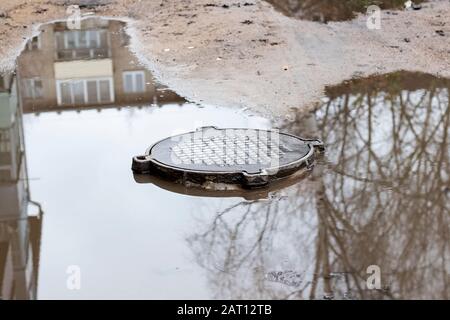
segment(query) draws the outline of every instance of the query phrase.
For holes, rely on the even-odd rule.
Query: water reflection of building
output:
[[[0,76],[0,299],[36,299],[41,221],[41,214],[29,217],[28,207],[31,202],[29,198],[29,190],[24,145],[21,111],[18,104],[15,80],[15,76]]]
[[[66,109],[89,107],[100,107],[172,102],[183,101],[180,97],[173,93],[166,91],[155,82],[150,72],[145,69],[127,47],[129,39],[124,30],[124,23],[110,20],[91,18],[82,21],[80,30],[71,30],[67,28],[66,23],[62,22],[43,26],[40,34],[29,41],[24,51],[18,59],[18,73],[20,80],[20,89],[24,112],[56,111]]]

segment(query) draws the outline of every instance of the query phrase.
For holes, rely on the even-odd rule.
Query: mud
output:
[[[326,24],[289,18],[276,11],[270,4],[258,0],[246,1],[207,0],[189,1],[136,1],[104,1],[98,6],[83,6],[82,13],[121,18],[129,22],[128,32],[132,36],[131,47],[145,65],[154,73],[158,80],[189,100],[197,103],[226,107],[244,107],[270,116],[287,116],[292,108],[303,110],[311,109],[323,97],[325,86],[339,83],[347,79],[402,70],[426,72],[437,76],[450,77],[450,2],[441,0],[423,4],[421,10],[403,11],[382,11],[381,30],[369,30],[366,26],[366,16],[362,15],[348,22],[331,22]],[[28,1],[15,0],[1,5],[0,32],[0,59],[2,70],[13,68],[15,59],[24,46],[26,38],[36,33],[40,23],[64,18],[69,1]]]

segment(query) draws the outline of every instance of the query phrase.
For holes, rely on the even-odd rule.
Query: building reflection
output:
[[[39,255],[42,215],[39,205],[30,200],[22,123],[22,114],[18,103],[17,90],[15,75],[2,75],[0,79],[0,217],[0,299],[35,299],[37,290]],[[29,209],[30,205],[37,205],[37,214],[31,215]]]
[[[206,270],[212,291],[220,298],[288,298],[293,299],[312,298],[403,298],[449,299],[450,295],[449,283],[450,275],[450,131],[450,82],[427,75],[411,73],[398,73],[353,81],[327,90],[328,97],[315,113],[286,124],[284,130],[303,136],[321,136],[326,143],[327,162],[317,166],[308,180],[278,193],[275,201],[245,201],[219,212],[212,218],[199,220],[195,233],[188,237],[188,242],[200,264]],[[381,267],[381,290],[368,290],[366,283],[368,276],[366,270],[371,264]],[[294,281],[281,280],[283,274],[296,277]],[[279,272],[280,277],[274,281],[273,272]]]
[[[32,112],[59,111],[70,109],[99,108],[171,103],[179,103],[184,102],[182,98],[157,83],[150,72],[140,65],[136,56],[131,53],[128,47],[129,38],[124,29],[125,24],[119,21],[96,18],[82,19],[80,29],[68,29],[65,22],[59,22],[43,26],[39,35],[31,39],[18,59],[17,69],[20,92],[24,113]]]

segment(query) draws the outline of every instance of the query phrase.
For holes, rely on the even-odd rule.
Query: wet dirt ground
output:
[[[324,24],[288,18],[277,11],[268,3],[256,0],[243,2],[209,0],[189,1],[106,1],[106,5],[83,7],[82,14],[87,13],[132,19],[128,30],[132,37],[131,47],[161,83],[169,86],[179,94],[193,102],[216,106],[250,108],[257,112],[272,116],[288,113],[291,108],[304,110],[312,107],[323,94],[325,85],[332,85],[353,77],[361,77],[400,70],[419,71],[441,76],[450,76],[449,48],[450,44],[449,30],[450,6],[448,1],[432,1],[423,5],[422,10],[383,11],[381,15],[381,30],[371,30],[366,27],[367,16],[362,15],[350,21]],[[0,21],[0,57],[4,68],[12,68],[16,56],[24,45],[23,37],[30,36],[40,23],[67,17],[66,10],[70,1],[43,2],[39,1],[28,2],[16,0],[3,5],[4,16]]]
[[[88,51],[76,50],[67,44],[88,41],[81,37],[66,36],[62,25],[49,25],[39,40],[31,40],[18,60],[15,77],[21,102],[13,117],[0,114],[2,129],[18,126],[17,130],[2,136],[2,150],[22,150],[17,158],[0,158],[19,161],[19,178],[2,180],[1,198],[11,201],[1,207],[2,218],[16,216],[24,221],[20,203],[38,201],[43,211],[39,225],[31,221],[25,226],[1,219],[0,244],[16,238],[3,225],[13,226],[25,235],[18,243],[25,261],[10,259],[5,245],[0,247],[2,297],[7,297],[10,279],[31,288],[28,298],[183,299],[217,298],[342,299],[449,298],[449,225],[450,169],[449,165],[450,81],[432,74],[402,71],[350,80],[328,87],[310,112],[289,112],[286,117],[270,117],[235,103],[229,108],[229,102],[244,96],[248,87],[239,86],[240,74],[230,74],[217,98],[218,88],[204,91],[211,66],[192,68],[176,57],[166,57],[174,50],[159,52],[144,64],[127,49],[136,50],[139,38],[122,23],[111,20],[91,24],[89,37],[99,50],[104,44],[109,50]],[[162,138],[206,125],[226,127],[275,128],[296,135],[323,139],[327,152],[304,177],[295,183],[253,200],[245,194],[216,197],[159,183],[142,181],[130,172],[131,158]],[[166,88],[165,83],[179,89],[182,77],[192,77],[189,86],[200,92],[195,104]],[[76,59],[77,54],[92,62],[110,60],[111,70],[102,64],[78,65],[77,77],[59,66]],[[377,265],[381,271],[381,289],[371,290],[366,287],[367,267]],[[81,270],[81,287],[72,291],[68,286],[67,271],[71,265]],[[25,264],[26,273],[8,273],[10,262]],[[56,46],[50,55],[44,52],[46,42]],[[10,190],[23,185],[15,201]],[[282,88],[283,78],[271,80]],[[201,7],[211,13],[219,7]],[[167,47],[159,40],[151,46]],[[445,74],[444,58],[438,63]],[[297,98],[296,105],[301,107],[305,101]],[[221,102],[213,105],[208,95]],[[164,77],[177,80],[160,82]],[[223,98],[226,91],[231,99]]]

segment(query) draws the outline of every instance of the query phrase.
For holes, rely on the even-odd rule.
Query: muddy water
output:
[[[127,49],[127,37],[120,22],[88,19],[81,28],[90,32],[71,33],[59,24],[46,26],[39,39],[32,40],[18,61],[17,74],[3,78],[1,95],[2,155],[0,254],[0,286],[3,298],[75,299],[82,298],[192,299],[197,298],[305,298],[318,299],[405,298],[449,298],[449,232],[450,162],[449,133],[450,111],[449,98],[450,82],[427,75],[402,73],[351,81],[327,90],[327,96],[312,114],[300,115],[294,120],[277,123],[242,111],[190,104],[157,83]],[[138,183],[130,170],[132,156],[143,152],[150,144],[170,135],[205,125],[260,128],[281,127],[284,132],[323,139],[327,146],[326,155],[304,179],[261,197],[240,195],[214,197],[209,194],[160,183]],[[380,272],[380,289],[369,290],[367,268]],[[21,107],[17,108],[14,97],[14,82],[18,88]]]
[[[355,13],[365,13],[369,5],[376,4],[382,9],[399,9],[403,8],[406,1],[402,0],[377,1],[355,0],[281,0],[265,0],[270,3],[278,10],[288,16],[306,20],[316,21],[325,23],[329,21],[342,21],[349,20],[355,17]],[[415,0],[414,3],[418,4],[424,1]]]

